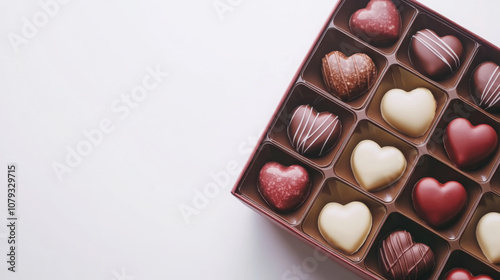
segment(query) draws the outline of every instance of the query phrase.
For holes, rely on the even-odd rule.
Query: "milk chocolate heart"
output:
[[[392,44],[399,38],[401,31],[401,17],[397,9],[397,8],[391,0],[371,0],[368,4],[365,9],[360,9],[353,14],[350,19],[349,26],[353,34],[367,42],[377,46],[383,46]]]
[[[372,216],[368,207],[365,204],[355,201],[345,205],[337,203],[329,203],[325,205],[319,215],[318,222],[318,227],[321,234],[327,241],[335,247],[350,255],[353,254],[359,250],[365,242],[371,230],[372,224]]]
[[[337,115],[327,112],[318,113],[314,108],[308,105],[301,105],[295,109],[288,127],[288,138],[295,150],[301,154],[312,157],[318,157],[324,155],[334,147],[340,136],[342,128],[341,123]]]
[[[399,89],[391,89],[383,96],[380,107],[381,113],[384,120],[395,129],[411,137],[418,137],[426,133],[434,120],[437,104],[432,92],[425,88],[417,88],[409,92]]]
[[[278,211],[283,212],[287,212],[292,211],[299,207],[306,199],[310,191],[310,182],[309,175],[306,169],[298,165],[294,165],[286,167],[276,162],[269,162],[264,165],[260,171],[258,181],[258,190],[265,201],[272,207]]]
[[[490,112],[496,113],[500,112],[500,67],[496,64],[492,62],[484,62],[476,68],[472,77],[472,82],[471,93],[477,105],[486,110]]]
[[[481,250],[488,260],[492,263],[496,264],[500,264],[500,240],[499,236],[500,230],[500,213],[494,212],[490,212],[482,217],[479,221],[476,230],[476,237]]]
[[[375,64],[369,56],[363,53],[357,53],[347,58],[342,52],[334,51],[325,56],[322,61],[322,72],[324,82],[329,92],[344,101],[348,101],[356,98],[368,91],[375,82],[377,71]]]
[[[381,270],[386,277],[393,280],[400,279],[409,280],[426,279],[425,276],[434,268],[434,255],[432,251],[427,245],[420,243],[414,243],[412,236],[407,231],[395,231],[388,236],[382,243],[379,249],[379,262]]]
[[[447,273],[447,274],[444,279],[445,280],[492,280],[494,279],[490,277],[485,275],[481,275],[474,277],[468,270],[460,268],[456,268]]]
[[[467,203],[467,193],[463,185],[455,181],[446,182],[445,184],[441,184],[435,178],[426,177],[417,182],[413,189],[412,196],[413,205],[419,217],[433,227],[438,227],[448,225],[448,223],[454,221],[463,211]]]
[[[467,119],[461,118],[457,118],[448,124],[443,137],[444,147],[448,156],[454,165],[461,169],[474,169],[480,166],[489,160],[496,150],[498,141],[498,137],[496,131],[490,126],[486,124],[481,124],[474,127]]]
[[[461,41],[456,37],[452,35],[448,35],[440,38],[434,31],[427,29],[423,29],[412,36],[410,47],[410,58],[413,65],[418,71],[427,76],[437,80],[445,78],[449,76],[460,67],[463,51],[463,47]]]
[[[368,191],[376,191],[384,188],[390,185],[399,179],[403,174],[406,168],[406,160],[402,152],[395,147],[387,146],[382,148],[375,142],[371,140],[362,140],[354,149],[351,156],[351,166],[355,179],[361,187]]]

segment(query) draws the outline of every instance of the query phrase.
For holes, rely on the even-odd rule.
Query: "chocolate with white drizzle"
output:
[[[472,86],[471,91],[473,98],[478,105],[482,108],[490,112],[496,113],[500,112],[500,67],[496,64],[492,62],[488,61],[481,64],[476,68],[472,77]]]
[[[338,116],[334,115],[333,113],[327,112],[318,113],[314,108],[308,105],[301,105],[295,109],[289,124],[288,127],[288,137],[290,142],[296,151],[303,155],[310,157],[318,157],[324,155],[334,147],[341,134],[342,126]]]
[[[438,80],[443,79],[451,75],[460,67],[463,51],[463,46],[460,40],[456,37],[452,35],[448,35],[440,38],[434,31],[427,29],[423,29],[412,36],[410,47],[410,58],[413,65],[417,70],[427,76]]]

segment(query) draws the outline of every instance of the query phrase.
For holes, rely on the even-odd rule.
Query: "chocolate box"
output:
[[[474,275],[486,274],[495,279],[500,279],[500,265],[489,262],[481,250],[476,239],[476,227],[480,218],[488,212],[500,212],[500,190],[499,147],[487,163],[471,171],[458,169],[448,158],[442,141],[444,130],[451,121],[459,117],[465,118],[474,124],[488,124],[500,134],[500,113],[491,113],[480,108],[470,94],[471,78],[477,66],[483,62],[490,61],[500,65],[500,49],[417,2],[409,0],[393,0],[401,16],[402,31],[396,43],[382,47],[373,46],[353,34],[349,26],[349,19],[354,12],[367,6],[369,0],[341,0],[336,6],[286,92],[266,130],[231,193],[253,209],[312,246],[317,247],[331,258],[365,279],[386,279],[381,271],[377,255],[380,242],[391,232],[398,229],[410,232],[416,241],[427,245],[434,251],[435,265],[427,279],[442,279],[452,268],[461,267],[467,269]],[[348,255],[329,244],[321,235],[318,228],[318,216],[323,206],[329,202],[348,203],[352,201],[362,201],[370,210],[373,218],[371,230],[364,244],[355,254]],[[351,170],[350,156],[357,143],[364,139],[372,139],[382,146],[392,146],[398,148],[404,155],[407,162],[406,170],[400,179],[382,191],[368,192],[359,186]],[[319,112],[330,111],[338,116],[342,124],[342,132],[334,148],[325,155],[318,158],[307,157],[297,153],[288,140],[287,127],[294,109],[302,104],[309,104]],[[465,211],[451,226],[441,229],[431,227],[419,217],[412,204],[412,190],[417,181],[424,177],[432,177],[442,182],[459,181],[467,191],[468,201]],[[431,91],[436,101],[436,114],[430,128],[424,135],[414,138],[406,136],[389,125],[381,115],[380,104],[383,96],[389,89],[398,88],[408,91],[418,87],[425,87]],[[348,56],[357,53],[365,53],[371,57],[377,69],[376,81],[369,91],[358,98],[346,102],[329,93],[323,81],[321,70],[322,58],[331,51],[340,51]],[[285,214],[274,211],[263,199],[259,193],[257,183],[260,169],[269,161],[275,161],[286,166],[297,164],[303,166],[310,174],[311,190],[306,200],[297,210]],[[448,78],[437,80],[427,77],[413,67],[409,53],[412,35],[427,27],[442,35],[455,35],[463,44],[462,64]]]

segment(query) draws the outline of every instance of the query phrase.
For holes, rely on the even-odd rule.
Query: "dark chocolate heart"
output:
[[[423,279],[434,268],[434,255],[432,251],[427,245],[420,243],[414,243],[411,234],[405,231],[395,231],[388,236],[382,243],[379,249],[379,261],[380,267],[384,275],[389,278],[394,280],[398,279],[412,280]]]
[[[286,167],[276,162],[269,162],[264,165],[260,171],[258,181],[258,190],[265,201],[272,207],[278,211],[283,212],[287,212],[292,211],[299,207],[306,199],[310,191],[310,181],[308,172],[304,167],[297,165]]]
[[[357,53],[347,58],[342,52],[334,51],[325,56],[322,61],[322,69],[323,79],[330,93],[335,95],[344,101],[348,101],[360,96],[370,89],[376,80],[377,70],[375,64],[369,56],[363,53]]]
[[[318,157],[324,155],[334,147],[340,136],[342,128],[341,122],[337,116],[329,112],[318,113],[314,108],[308,105],[301,105],[295,109],[288,128],[288,137],[290,142],[297,152],[304,155],[312,157]]]
[[[496,113],[500,112],[500,67],[496,64],[492,62],[484,62],[476,68],[472,77],[472,82],[471,93],[476,103],[482,108],[490,112]]]
[[[427,29],[423,29],[412,36],[410,47],[410,58],[413,65],[418,71],[427,76],[437,80],[446,78],[449,76],[460,67],[463,51],[463,47],[461,41],[456,37],[452,35],[448,35],[440,38],[434,31]]]
[[[496,131],[490,126],[486,124],[481,124],[474,127],[467,119],[461,118],[457,118],[450,122],[447,127],[443,139],[445,151],[450,159],[458,168],[467,170],[474,169],[480,166],[490,159],[493,154],[496,150],[498,142],[498,137]]]
[[[401,18],[397,8],[391,0],[371,0],[368,4],[365,9],[360,9],[353,14],[350,19],[349,26],[353,34],[367,42],[377,46],[383,46],[392,44],[399,38],[401,30]]]

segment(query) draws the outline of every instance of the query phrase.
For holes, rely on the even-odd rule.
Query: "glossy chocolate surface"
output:
[[[352,32],[358,37],[367,42],[377,46],[383,46],[395,43],[399,38],[402,26],[401,19],[398,9],[394,3],[390,0],[371,0],[368,4],[366,8],[357,11],[350,17],[349,26]]]
[[[323,155],[330,151],[337,142],[341,134],[342,128],[341,122],[338,116],[329,112],[323,112],[319,113],[312,107],[308,105],[301,105],[295,109],[288,126],[288,137],[290,142],[298,153],[311,157],[318,157]]]
[[[500,112],[500,67],[492,61],[488,61],[481,64],[476,68],[472,77],[472,87],[471,92],[477,105],[486,110],[492,112]]]
[[[335,51],[328,54],[323,58],[322,67],[323,79],[330,93],[345,101],[348,101],[354,99],[367,92],[372,86],[374,84],[377,73],[375,64],[369,56],[363,53],[357,53],[347,58],[342,52]]]
[[[452,35],[448,35],[441,37],[433,31],[429,29],[419,30],[418,32],[412,36],[410,47],[410,56],[413,66],[420,72],[425,75],[434,79],[442,79],[449,76],[460,67],[462,62],[463,46],[459,39]]]
[[[264,165],[259,173],[258,189],[264,200],[271,206],[278,211],[283,212],[287,212],[292,211],[299,207],[306,199],[310,191],[310,182],[309,175],[306,169],[299,165],[294,165],[286,167],[276,162],[269,162]]]
[[[382,272],[390,279],[397,280],[415,280],[424,278],[433,268],[435,264],[434,259],[434,254],[431,249],[427,245],[420,243],[414,243],[413,238],[407,231],[395,231],[388,236],[382,243],[379,250],[379,261],[381,265]]]

